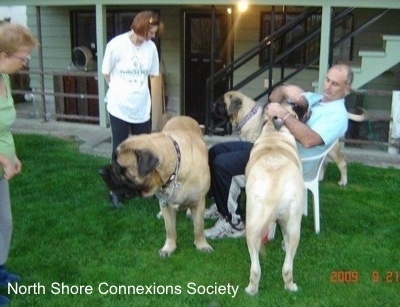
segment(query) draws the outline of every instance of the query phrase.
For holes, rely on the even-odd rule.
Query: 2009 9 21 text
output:
[[[331,283],[357,283],[361,281],[361,275],[358,271],[352,270],[334,270],[336,271],[331,271],[329,279]],[[400,271],[392,270],[381,272],[377,270],[373,270],[370,274],[370,280],[376,283],[381,283],[379,282],[388,283],[400,283]],[[368,274],[363,275],[367,276]]]

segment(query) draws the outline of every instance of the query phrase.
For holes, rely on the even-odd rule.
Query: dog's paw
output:
[[[176,247],[175,245],[175,247],[171,247],[164,245],[164,247],[159,250],[158,253],[159,256],[164,258],[167,257],[168,257],[175,251]]]
[[[171,254],[171,252],[166,251],[162,249],[161,248],[158,252],[158,255],[163,258],[169,257]]]
[[[288,285],[285,285],[285,290],[288,290],[294,292],[298,291],[298,288],[296,284],[294,283],[292,283]]]
[[[347,185],[347,181],[341,179],[338,183],[339,186],[341,187],[345,187]]]
[[[156,216],[158,220],[159,219],[162,219],[163,217],[162,213],[163,212],[159,211]]]
[[[212,247],[208,244],[203,244],[201,245],[196,245],[196,248],[202,252],[205,252],[210,253],[214,251]]]
[[[249,284],[245,289],[246,293],[252,296],[256,295],[258,292],[258,287],[252,286],[254,285]]]

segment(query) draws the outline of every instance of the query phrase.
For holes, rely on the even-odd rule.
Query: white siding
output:
[[[65,7],[41,7],[40,11],[41,29],[41,43],[43,54],[43,63],[45,74],[45,89],[48,91],[53,91],[53,79],[51,73],[55,71],[63,70],[67,70],[71,62],[71,46],[70,31],[69,8]],[[27,11],[28,19],[28,26],[38,38],[36,19],[37,21],[36,10],[32,7],[28,7]],[[38,70],[38,62],[37,51],[34,52],[32,61],[30,64],[30,68],[33,72]],[[40,88],[39,79],[37,75],[31,75],[31,86],[33,89]],[[46,99],[53,99],[49,95]]]
[[[54,6],[40,7],[44,71],[49,72],[67,70],[71,62],[70,11],[77,7],[65,6]],[[182,46],[181,12],[182,6],[178,5],[172,6],[164,6],[153,7],[160,10],[161,18],[165,25],[165,32],[161,38],[161,54],[164,65],[166,81],[166,93],[169,98],[169,105],[175,112],[179,112],[181,103],[182,65],[181,44]],[[252,6],[247,12],[235,16],[234,41],[234,56],[237,57],[259,42],[260,29],[260,12],[269,10],[269,6]],[[383,45],[379,34],[400,34],[400,10],[395,10],[388,16],[383,18],[374,26],[366,31],[360,36],[354,39],[353,49],[355,57],[359,49],[363,48],[364,46],[378,48]],[[375,80],[365,87],[375,87],[389,89],[399,89],[399,80],[398,67],[394,67],[392,71],[382,75],[382,82]],[[297,84],[308,90],[313,90],[312,82],[318,79],[318,69],[310,69],[293,78],[290,83]],[[264,79],[268,78],[268,72],[250,83],[243,89],[244,93],[253,97],[259,94],[264,86]],[[255,58],[245,65],[234,74],[234,84],[238,83],[250,73],[258,69],[258,58]],[[354,18],[356,26],[371,17],[376,9],[357,9]],[[27,11],[28,21],[27,25],[31,28],[33,32],[37,34],[36,17],[36,8],[28,7]],[[45,82],[46,89],[52,91],[53,83],[51,75],[46,75]],[[35,55],[30,69],[35,70],[39,64]],[[39,87],[38,78],[32,77],[32,88]],[[382,103],[382,108],[387,108],[387,103]],[[279,77],[279,74],[275,72],[275,76]]]

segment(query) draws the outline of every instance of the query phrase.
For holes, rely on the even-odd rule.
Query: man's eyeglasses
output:
[[[31,60],[31,56],[29,55],[24,58],[22,57],[17,56],[13,54],[12,56],[11,54],[11,56],[16,58],[27,64]]]

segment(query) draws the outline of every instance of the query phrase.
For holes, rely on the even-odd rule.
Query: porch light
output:
[[[245,0],[240,0],[238,3],[238,11],[241,12],[245,12],[248,8],[248,2]]]

